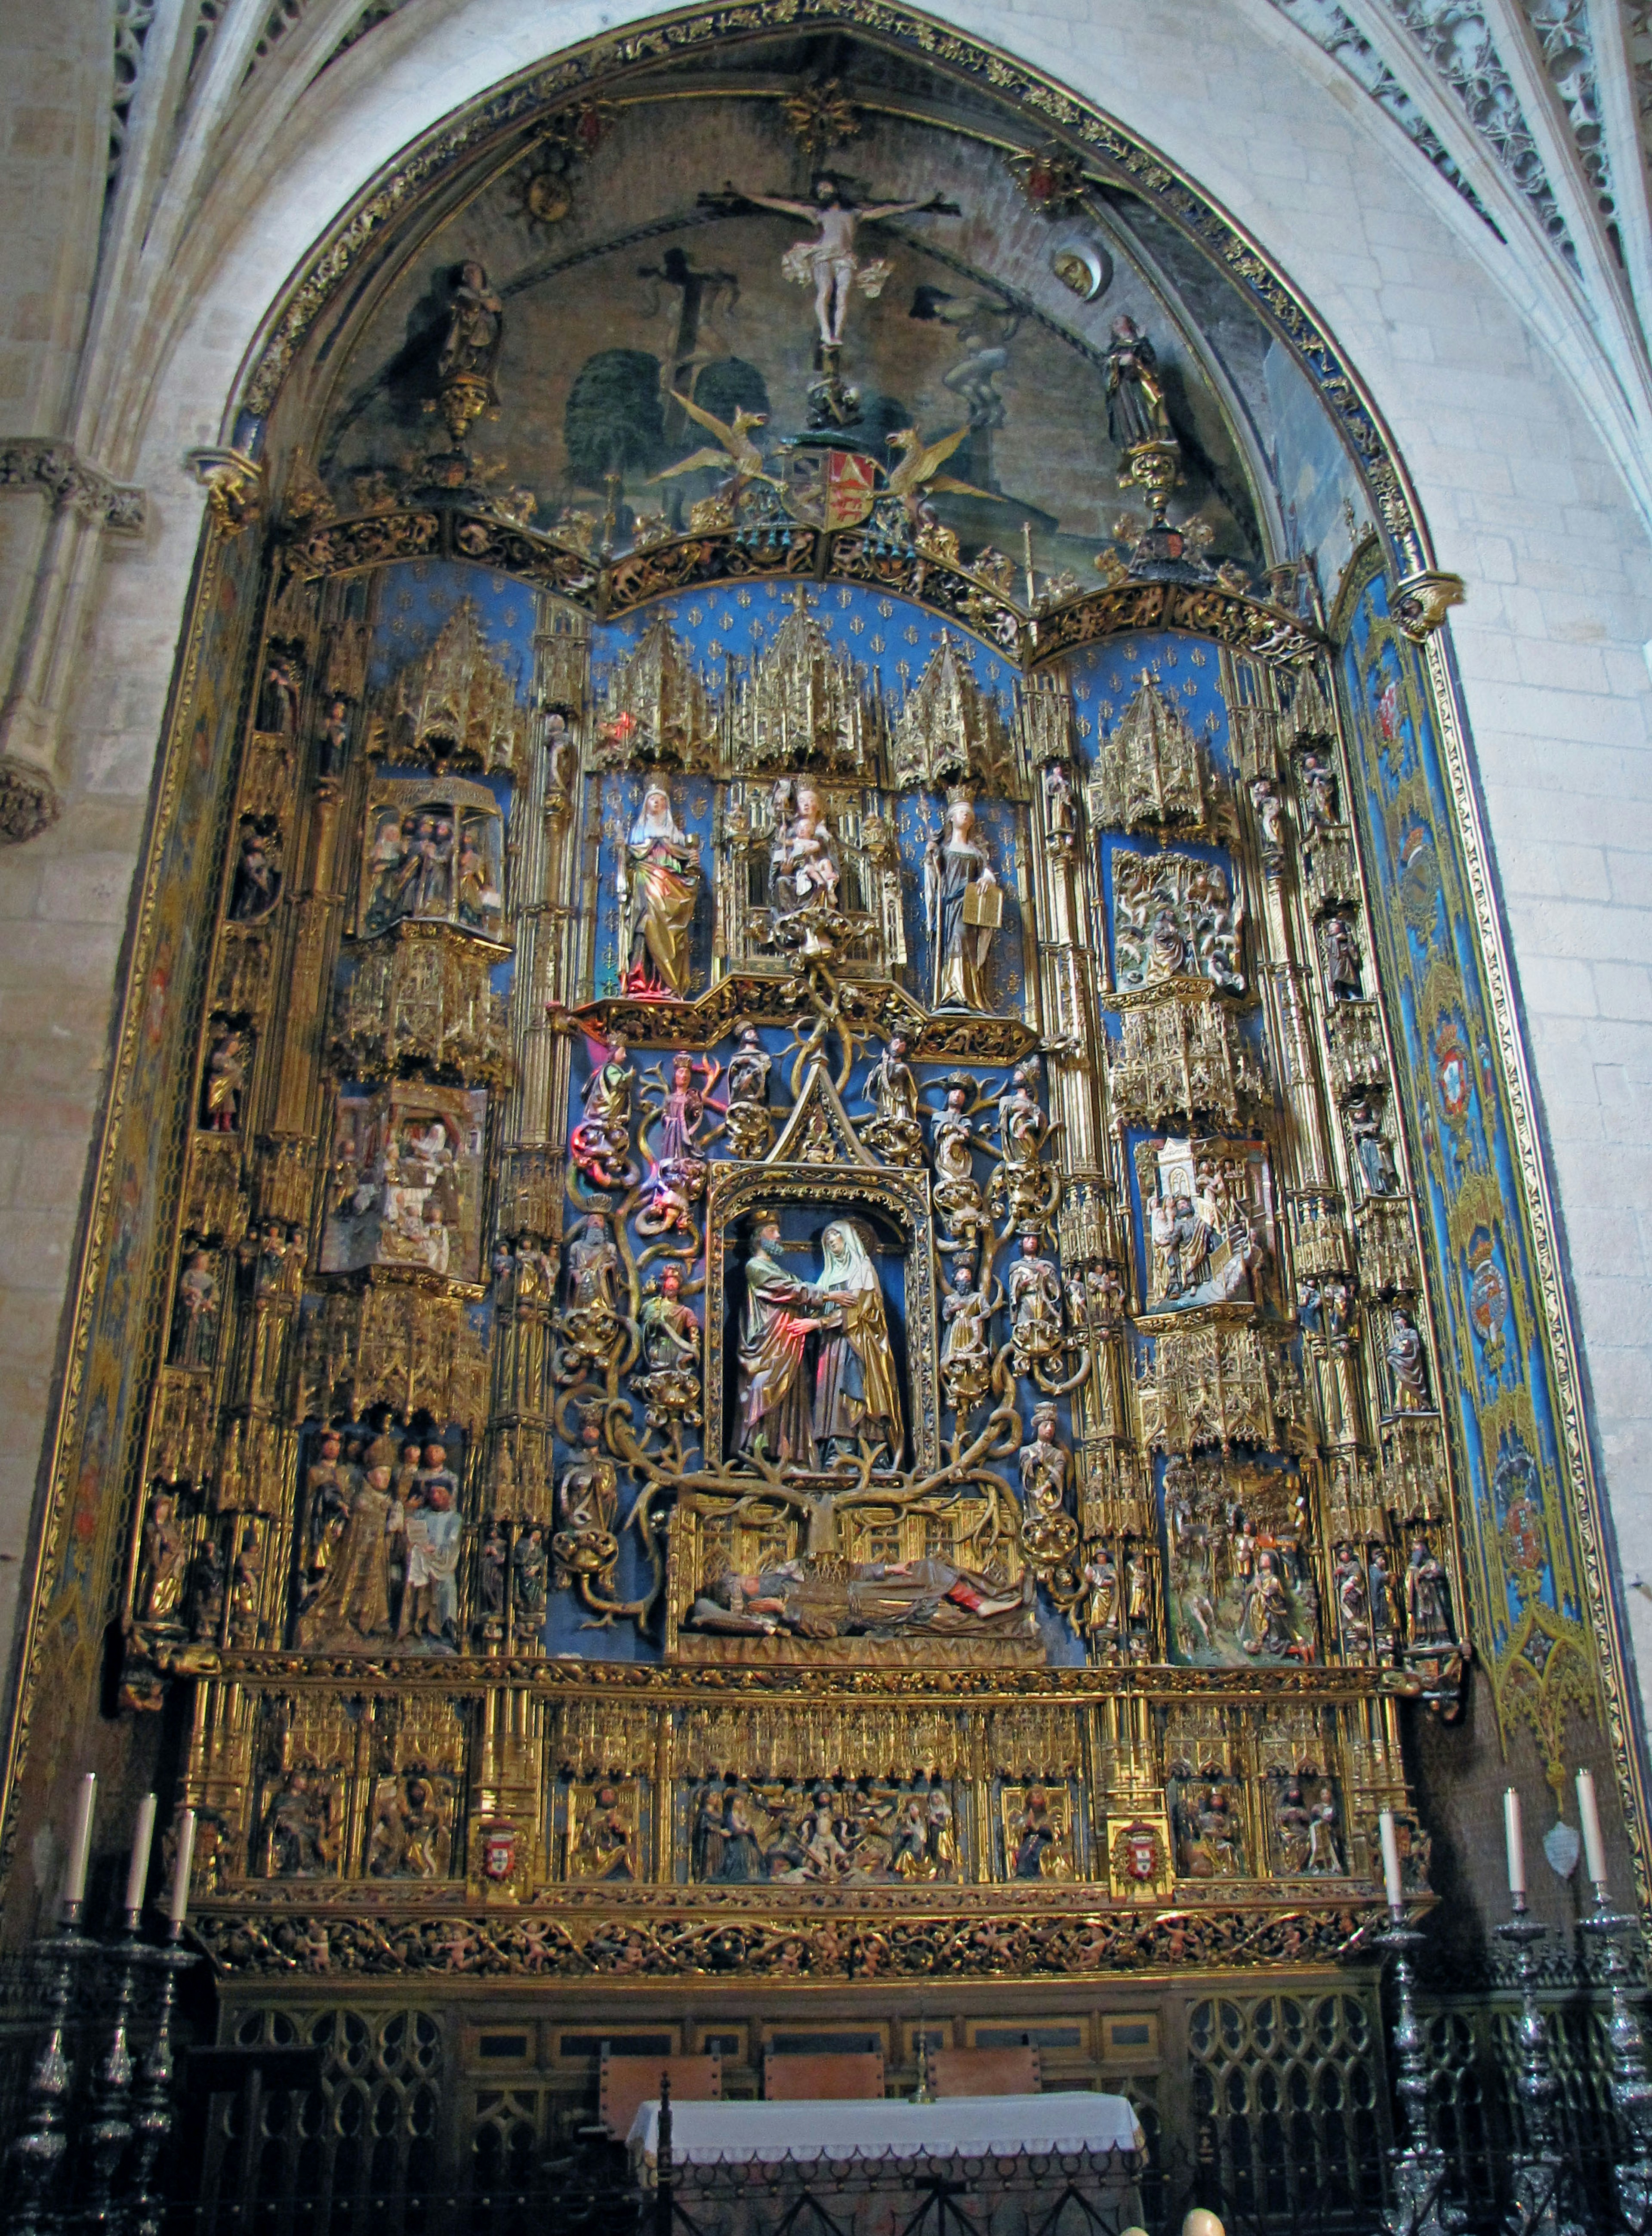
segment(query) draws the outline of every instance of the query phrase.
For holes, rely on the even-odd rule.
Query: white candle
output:
[[[1398,1910],[1403,1908],[1404,1898],[1401,1865],[1394,1815],[1386,1809],[1380,1815],[1380,1835],[1386,1900],[1391,1910]]]
[[[174,1924],[181,1924],[187,1913],[196,1823],[195,1812],[185,1809],[180,1818],[174,1872],[168,1899],[168,1917]]]
[[[1596,1887],[1603,1889],[1607,1882],[1607,1870],[1594,1782],[1591,1772],[1585,1767],[1578,1771],[1576,1782],[1578,1799],[1582,1834],[1589,1877]]]
[[[1521,1806],[1518,1791],[1511,1787],[1505,1790],[1504,1803],[1505,1838],[1509,1887],[1512,1895],[1524,1896],[1526,1891]]]
[[[62,1891],[63,1904],[79,1904],[84,1901],[96,1788],[96,1774],[88,1772],[82,1779],[70,1835]]]
[[[150,1791],[141,1799],[134,1828],[124,1906],[128,1913],[141,1910],[147,1881],[156,1812],[156,1796]]]

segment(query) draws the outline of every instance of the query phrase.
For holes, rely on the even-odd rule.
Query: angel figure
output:
[[[950,207],[938,195],[923,200],[851,207],[843,201],[836,180],[824,175],[816,181],[813,203],[748,193],[741,198],[758,207],[814,223],[819,229],[814,240],[796,242],[783,257],[782,269],[788,279],[803,286],[813,282],[819,340],[823,350],[841,347],[851,292],[856,285],[869,299],[878,297],[893,268],[887,259],[858,261],[853,251],[858,225],[921,211],[947,212]]]
[[[750,483],[760,481],[778,490],[781,484],[764,470],[763,455],[751,438],[751,431],[767,424],[767,415],[737,407],[731,424],[725,424],[695,402],[673,390],[672,398],[693,421],[715,437],[718,447],[706,445],[651,478],[657,482],[706,468],[716,468],[727,477],[718,495],[732,507]]]

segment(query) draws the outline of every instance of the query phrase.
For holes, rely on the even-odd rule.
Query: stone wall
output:
[[[1450,622],[1495,851],[1594,1396],[1596,1442],[1627,1576],[1652,1568],[1652,1150],[1642,1110],[1652,1075],[1652,916],[1642,896],[1652,864],[1652,753],[1648,753],[1652,569],[1647,528],[1561,356],[1569,347],[1518,246],[1504,246],[1343,76],[1261,0],[1039,0],[1032,6],[957,0],[933,11],[1017,52],[1109,109],[1197,179],[1288,272],[1368,385],[1412,472],[1443,565],[1465,575],[1469,600]],[[163,273],[132,272],[128,317],[102,327],[72,424],[107,471],[146,488],[148,521],[140,542],[103,544],[56,766],[65,812],[52,832],[0,856],[0,1186],[8,1193],[0,1253],[0,1556],[22,1553],[48,1409],[83,1171],[107,1059],[115,972],[202,499],[180,464],[186,446],[225,439],[221,421],[243,354],[302,248],[410,138],[495,80],[642,9],[416,0],[242,140],[238,160],[203,167],[182,252]],[[53,215],[84,247],[83,210],[43,190],[39,163],[66,161],[43,120],[66,84],[61,145],[77,165],[100,147],[93,69],[9,34],[0,130],[3,257],[19,223],[37,228],[33,262],[72,293],[75,256],[53,263]],[[54,431],[69,412],[59,334],[36,287],[0,286],[0,390],[10,432]],[[37,495],[0,493],[0,612],[25,597]],[[1643,1668],[1652,1672],[1652,1596],[1629,1592]],[[9,1613],[18,1568],[0,1568],[0,1605]]]

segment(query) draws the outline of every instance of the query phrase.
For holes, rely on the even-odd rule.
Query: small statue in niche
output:
[[[1065,1349],[1060,1282],[1054,1264],[1040,1253],[1039,1230],[1028,1228],[1020,1236],[1020,1256],[1011,1263],[1004,1285],[1013,1316],[1013,1362],[1017,1374],[1026,1374],[1059,1358]]]
[[[321,781],[332,782],[341,779],[348,764],[350,747],[350,729],[347,707],[344,699],[334,698],[330,703],[326,717],[318,734],[317,750],[317,773]]]
[[[1426,1537],[1419,1532],[1414,1536],[1406,1569],[1405,1589],[1409,1645],[1414,1649],[1451,1646],[1455,1643],[1449,1612],[1448,1579],[1444,1566],[1436,1556]]]
[[[626,958],[621,985],[627,994],[685,998],[689,990],[692,920],[703,876],[698,861],[698,840],[678,825],[668,790],[656,784],[646,789],[619,867],[622,950]]]
[[[1322,1783],[1315,1789],[1295,1776],[1280,1779],[1275,1785],[1274,1812],[1275,1846],[1282,1871],[1287,1875],[1339,1876],[1344,1869],[1336,1840],[1337,1809],[1328,1785]]]
[[[220,1290],[209,1253],[202,1247],[189,1251],[178,1280],[171,1328],[170,1364],[185,1368],[208,1368],[215,1358],[220,1309]]]
[[[1046,1790],[1039,1785],[1028,1789],[1024,1807],[1013,1827],[1013,1876],[1018,1879],[1064,1878],[1072,1875],[1059,1852],[1060,1835],[1052,1816]]]
[[[1098,1541],[1088,1549],[1080,1573],[1082,1589],[1078,1618],[1079,1628],[1094,1641],[1115,1637],[1119,1628],[1119,1597],[1118,1569],[1111,1550],[1105,1542]]]
[[[257,1523],[247,1523],[237,1549],[230,1580],[229,1605],[229,1634],[232,1645],[248,1646],[256,1644],[259,1623],[259,1601],[262,1585],[262,1552]]]
[[[1393,1154],[1383,1131],[1383,1106],[1380,1099],[1367,1094],[1349,1102],[1347,1113],[1357,1163],[1367,1194],[1372,1196],[1391,1195],[1399,1192],[1399,1179]]]
[[[148,1623],[174,1622],[180,1614],[187,1560],[185,1538],[176,1519],[176,1501],[171,1494],[158,1490],[153,1496],[142,1533],[140,1568],[134,1608],[138,1621]]]
[[[1024,1503],[1029,1515],[1045,1520],[1065,1510],[1070,1455],[1059,1441],[1056,1407],[1052,1404],[1039,1404],[1032,1409],[1030,1441],[1019,1450],[1019,1470]]]
[[[502,1619],[505,1611],[508,1550],[502,1527],[496,1519],[488,1524],[478,1556],[477,1587],[480,1612],[485,1624],[495,1624]]]
[[[1397,1415],[1425,1412],[1432,1410],[1423,1340],[1407,1311],[1396,1305],[1390,1316],[1389,1331],[1385,1351],[1391,1413]]]
[[[1213,1781],[1189,1788],[1178,1813],[1182,1819],[1182,1868],[1187,1876],[1196,1879],[1239,1876],[1243,1871],[1243,1844],[1236,1792],[1225,1782]]]
[[[1323,1324],[1325,1334],[1334,1342],[1343,1342],[1348,1337],[1352,1325],[1355,1302],[1354,1285],[1347,1276],[1335,1274],[1328,1278],[1323,1286]]]
[[[300,671],[292,655],[272,646],[259,693],[257,727],[260,733],[290,736],[297,733],[302,685]]]
[[[306,1581],[311,1593],[318,1585],[348,1525],[352,1492],[359,1479],[359,1470],[347,1469],[341,1461],[342,1441],[337,1433],[330,1431],[321,1437],[318,1458],[305,1472]]]
[[[756,1027],[748,1023],[739,1029],[738,1048],[730,1062],[727,1077],[727,1105],[724,1132],[731,1156],[754,1160],[764,1156],[769,1145],[770,1124],[767,1105],[768,1086],[772,1063]]]
[[[450,1812],[443,1792],[433,1779],[417,1774],[381,1780],[375,1797],[374,1821],[369,1844],[368,1872],[373,1877],[423,1879],[445,1878],[449,1873],[451,1851]]]
[[[1256,816],[1263,862],[1275,861],[1282,853],[1284,843],[1282,824],[1283,804],[1277,786],[1268,776],[1258,776],[1249,785],[1249,793]]]
[[[1351,1546],[1345,1542],[1338,1547],[1332,1579],[1345,1650],[1360,1655],[1368,1649],[1371,1641],[1370,1605],[1367,1582],[1364,1568]]]
[[[614,1034],[604,1062],[593,1069],[584,1088],[584,1118],[570,1137],[570,1152],[576,1165],[599,1188],[626,1188],[636,1176],[629,1168],[633,1098],[635,1076],[627,1061],[627,1045],[622,1036]]]
[[[1324,753],[1316,749],[1303,753],[1298,763],[1298,780],[1307,836],[1311,839],[1339,826],[1340,816],[1337,783],[1329,760]]]
[[[447,1465],[444,1447],[433,1443],[425,1449],[425,1465],[420,1469],[401,1524],[407,1550],[407,1566],[396,1634],[399,1641],[410,1635],[457,1647],[457,1573],[462,1542],[462,1522],[456,1509],[456,1480]]]
[[[864,1141],[884,1163],[914,1167],[922,1162],[922,1132],[918,1118],[918,1097],[915,1079],[906,1060],[909,1043],[903,1034],[892,1034],[879,1059],[869,1073],[865,1086],[876,1114],[862,1128]]]
[[[631,1881],[635,1876],[632,1854],[633,1828],[613,1786],[600,1786],[577,1825],[569,1860],[570,1877],[611,1881]]]
[[[1352,929],[1345,917],[1334,915],[1327,918],[1321,929],[1328,989],[1333,1001],[1360,1000],[1363,993],[1362,966]]]
[[[329,1874],[338,1852],[331,1826],[331,1786],[311,1784],[312,1772],[295,1768],[275,1792],[268,1814],[269,1869],[273,1877],[308,1877]]]
[[[1379,1650],[1392,1650],[1399,1627],[1398,1609],[1394,1586],[1385,1549],[1380,1544],[1371,1546],[1367,1565],[1369,1595],[1374,1639]]]
[[[1176,439],[1167,410],[1154,346],[1131,315],[1122,314],[1112,322],[1105,374],[1110,435],[1117,448],[1124,452],[1143,444],[1172,444]]]
[[[222,1622],[226,1576],[223,1548],[214,1535],[204,1537],[190,1566],[189,1584],[192,1631],[195,1642],[205,1643],[213,1641]]]
[[[482,819],[469,817],[462,822],[454,872],[454,889],[456,920],[462,926],[496,938],[500,933],[504,898],[495,880],[493,870],[478,837],[483,833]]]
[[[493,396],[493,377],[502,339],[502,301],[490,289],[484,266],[477,261],[462,263],[449,312],[449,323],[437,360],[437,379],[443,386],[456,380],[477,380],[485,383],[490,400]]]
[[[231,921],[246,925],[260,923],[270,915],[281,898],[282,875],[273,858],[268,840],[255,825],[242,833],[239,856],[233,876],[228,914]]]
[[[221,1133],[239,1132],[247,1063],[246,1037],[235,1028],[226,1027],[215,1033],[206,1062],[201,1096],[200,1125],[206,1130]]]
[[[578,773],[578,750],[569,733],[567,715],[561,709],[553,709],[547,714],[545,724],[545,746],[547,760],[547,773],[552,788],[567,795],[572,792]]]
[[[548,1560],[543,1527],[536,1522],[525,1527],[511,1553],[511,1583],[514,1621],[518,1629],[537,1629],[543,1622],[547,1608]]]
[[[1065,764],[1052,761],[1044,768],[1042,782],[1046,809],[1046,829],[1052,838],[1071,838],[1076,829],[1076,810],[1072,782]]]
[[[1307,1871],[1309,1875],[1341,1875],[1343,1867],[1336,1840],[1337,1812],[1328,1787],[1322,1786],[1310,1810],[1309,1845]]]
[[[993,865],[982,840],[972,801],[967,794],[950,799],[940,832],[932,834],[926,846],[923,873],[926,918],[932,962],[931,1000],[937,1009],[959,1008],[981,1015],[990,1012],[985,972],[993,933],[1001,922],[1002,896]]]
[[[817,790],[806,784],[797,787],[794,807],[789,781],[776,786],[773,801],[774,836],[770,849],[769,885],[770,907],[777,919],[799,914],[829,914],[837,907],[841,867],[836,839],[823,812]]]
[[[356,1641],[384,1641],[391,1635],[391,1588],[393,1567],[405,1574],[405,1513],[403,1499],[391,1491],[392,1466],[380,1456],[350,1493],[350,1514],[336,1550],[300,1610],[296,1641],[301,1647]]]
[[[1244,1651],[1254,1655],[1264,1653],[1282,1656],[1300,1656],[1300,1646],[1293,1626],[1291,1603],[1274,1553],[1265,1549],[1257,1552],[1240,1628],[1240,1642]]]
[[[992,1381],[989,1325],[992,1305],[987,1292],[974,1288],[972,1266],[968,1259],[960,1259],[953,1266],[951,1292],[942,1300],[941,1309],[946,1332],[940,1371],[947,1402],[960,1416],[966,1416],[986,1395]]]

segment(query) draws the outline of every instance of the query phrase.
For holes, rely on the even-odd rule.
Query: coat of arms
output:
[[[504,1884],[512,1877],[515,1866],[517,1833],[515,1826],[508,1824],[491,1824],[482,1827],[482,1868],[484,1878],[493,1884]]]

